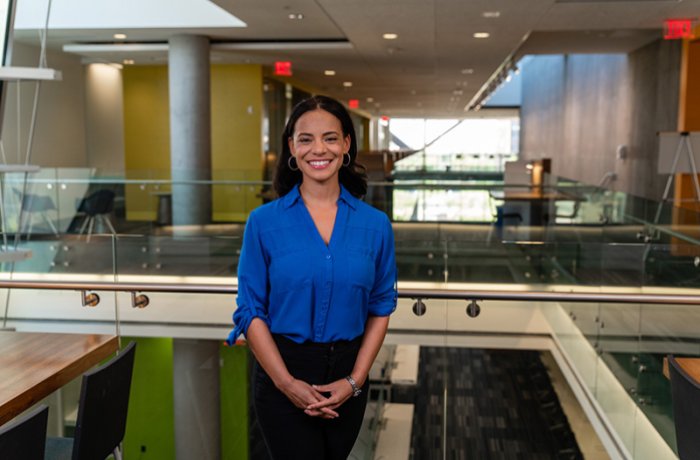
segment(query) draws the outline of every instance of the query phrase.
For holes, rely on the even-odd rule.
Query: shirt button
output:
[[[327,254],[325,258],[328,260],[332,259],[331,258],[331,255]]]

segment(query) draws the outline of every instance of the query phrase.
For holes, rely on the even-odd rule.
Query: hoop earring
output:
[[[349,153],[345,153],[344,155],[343,153],[343,159],[342,166],[345,167],[349,167],[350,163],[351,163],[352,159]],[[347,164],[345,160],[345,159],[347,158]]]
[[[293,171],[298,171],[299,169],[298,165],[294,156],[290,155],[287,162],[289,169]],[[292,166],[292,160],[294,160],[294,166]]]

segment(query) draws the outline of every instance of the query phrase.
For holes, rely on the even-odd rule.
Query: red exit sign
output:
[[[693,23],[692,19],[669,19],[664,21],[664,39],[668,40],[681,39],[690,39],[694,38],[692,27]]]
[[[276,61],[274,69],[274,74],[278,76],[292,76],[292,63],[288,61]]]

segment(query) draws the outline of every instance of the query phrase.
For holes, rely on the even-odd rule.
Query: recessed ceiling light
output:
[[[123,62],[124,65],[132,65],[136,62],[132,59],[124,59]]]
[[[325,70],[324,73],[324,75],[328,76],[332,76],[336,75],[336,74],[335,70]]]
[[[394,40],[398,38],[398,35],[395,33],[385,33],[381,36],[385,39],[388,40]]]
[[[474,69],[470,68],[465,68],[461,70],[461,73],[466,75],[468,74],[472,74],[474,73]]]
[[[127,38],[127,35],[122,33],[117,33],[113,35],[114,39],[121,40],[123,40]]]
[[[344,83],[343,81],[343,86],[346,87],[352,87],[353,85],[353,83],[349,81],[345,81]]]
[[[304,15],[300,13],[291,13],[287,16],[291,20],[302,20],[304,17]]]
[[[489,38],[490,37],[490,33],[486,32],[477,32],[473,34],[473,36],[474,38],[481,39]]]
[[[482,13],[482,16],[485,18],[496,18],[500,17],[500,11],[486,11]]]
[[[374,98],[372,97],[367,97],[366,100],[369,104],[370,103],[374,102]]]

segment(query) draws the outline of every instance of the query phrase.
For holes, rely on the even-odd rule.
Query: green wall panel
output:
[[[122,343],[124,347],[132,340],[137,342],[135,361],[131,390],[124,448],[124,459],[156,459],[171,460],[175,458],[173,384],[173,338],[134,338],[122,337]]]
[[[221,401],[222,460],[247,460],[249,447],[248,424],[248,398],[249,392],[248,361],[249,353],[247,347],[240,346],[230,347],[222,346],[220,353],[222,364],[220,375]]]

